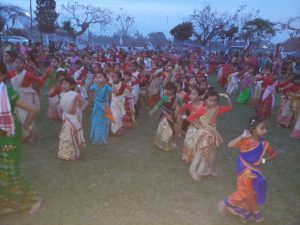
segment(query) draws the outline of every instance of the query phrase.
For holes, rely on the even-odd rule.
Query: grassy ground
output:
[[[148,117],[148,108],[145,106],[138,120],[138,128],[126,132],[122,137],[111,137],[108,146],[93,146],[89,144],[83,153],[80,161],[70,162],[59,160],[56,156],[58,145],[58,134],[62,124],[45,119],[47,102],[43,102],[42,111],[38,119],[39,139],[34,143],[25,145],[23,149],[23,164],[24,172],[30,177],[35,188],[43,198],[42,209],[36,215],[30,215],[26,213],[12,214],[1,219],[8,225],[177,225],[236,225],[241,224],[240,219],[230,215],[223,217],[218,214],[217,207],[217,202],[235,190],[236,177],[235,172],[235,160],[239,152],[227,149],[225,144],[220,147],[215,164],[216,171],[220,174],[218,178],[208,178],[204,181],[195,182],[188,176],[188,165],[181,161],[181,153],[182,139],[179,145],[179,150],[171,152],[163,152],[152,145],[158,122],[157,117]],[[263,166],[264,173],[268,183],[267,203],[263,206],[262,211],[265,217],[264,225],[300,225],[300,173],[299,169],[300,149],[300,142],[289,138],[292,129],[280,129],[274,125],[274,116],[270,119],[268,139],[275,149],[280,149],[279,157],[271,163]],[[231,139],[240,134],[247,124],[248,117],[254,113],[247,105],[235,106],[234,111],[223,116],[219,119],[218,128],[226,143]],[[85,134],[88,141],[90,108],[85,114]]]

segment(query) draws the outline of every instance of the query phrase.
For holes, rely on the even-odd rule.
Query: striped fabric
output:
[[[0,130],[4,132],[5,132],[6,136],[14,136],[15,134],[15,125],[13,116],[11,110],[11,106],[7,91],[7,86],[3,83],[5,82],[1,82],[0,85]]]

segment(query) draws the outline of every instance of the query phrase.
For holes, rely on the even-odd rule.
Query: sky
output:
[[[132,16],[135,18],[134,30],[138,30],[145,35],[151,32],[162,31],[169,37],[170,37],[169,31],[175,26],[180,23],[186,21],[195,9],[200,9],[203,7],[208,5],[219,12],[235,12],[240,5],[247,5],[246,11],[251,11],[260,10],[259,17],[267,19],[273,22],[286,21],[289,17],[300,16],[300,0],[215,0],[145,0],[87,0],[83,1],[79,0],[56,0],[57,6],[57,12],[61,13],[61,5],[70,2],[77,2],[81,4],[97,6],[110,9],[114,14],[114,16],[118,15],[122,9],[123,12]],[[17,5],[29,12],[29,4],[30,0],[10,0],[9,4]],[[288,38],[288,33],[281,33],[283,34],[278,34],[271,40],[274,42],[282,42]],[[110,35],[116,28],[111,27],[102,34]],[[35,10],[35,0],[32,0],[33,6],[33,10]],[[0,2],[7,3],[7,0],[0,0]],[[92,32],[97,33],[97,29],[93,29]]]

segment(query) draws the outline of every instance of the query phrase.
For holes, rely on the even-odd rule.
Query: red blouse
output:
[[[61,84],[59,84],[55,86],[54,90],[50,93],[49,92],[48,97],[53,97],[60,94],[62,92],[62,88]]]
[[[199,108],[198,109],[198,110],[191,114],[191,115],[186,119],[190,122],[197,118],[198,118],[206,113],[208,111],[204,108],[206,107],[201,107]],[[216,106],[217,108],[217,116],[218,116],[226,112],[228,112],[232,110],[232,107],[230,106]],[[215,124],[216,122],[216,117],[214,121],[212,121],[212,124]]]
[[[22,87],[29,87],[33,84],[37,84],[40,87],[42,87],[44,83],[43,79],[40,78],[27,71],[26,72],[23,79],[21,86]],[[8,77],[9,79],[13,79],[17,74],[15,71],[10,73],[9,72]]]

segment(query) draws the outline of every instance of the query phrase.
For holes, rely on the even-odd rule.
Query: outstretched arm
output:
[[[242,135],[239,136],[229,142],[227,146],[229,147],[227,148],[234,148],[240,143],[243,138],[246,138],[251,136],[251,135],[249,131],[245,129]]]
[[[164,95],[159,102],[149,113],[150,116],[154,114],[157,110],[161,108],[167,99],[166,95],[165,97]]]

